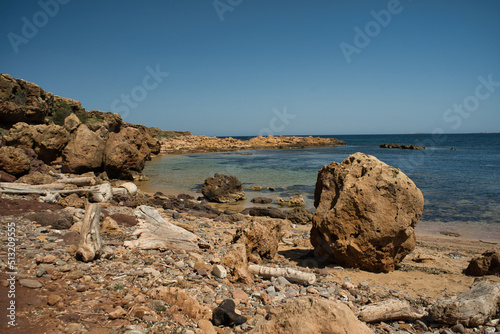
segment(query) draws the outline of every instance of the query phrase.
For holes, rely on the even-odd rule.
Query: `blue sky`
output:
[[[371,134],[425,132],[499,132],[500,126],[500,1],[492,0],[477,1],[395,0],[373,1],[221,0],[103,1],[55,0],[25,1],[19,0],[0,3],[0,71],[38,84],[44,89],[58,95],[80,100],[85,108],[119,112],[127,122],[143,124],[169,130],[188,130],[195,134],[220,135],[297,134]]]

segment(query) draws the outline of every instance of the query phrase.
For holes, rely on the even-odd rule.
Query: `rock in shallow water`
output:
[[[202,187],[202,194],[206,197],[213,201],[222,203],[238,201],[239,200],[244,200],[246,197],[242,187],[241,183],[235,176],[227,175],[216,173],[214,177],[210,177],[206,179]]]

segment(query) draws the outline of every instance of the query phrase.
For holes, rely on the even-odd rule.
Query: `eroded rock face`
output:
[[[45,117],[49,116],[56,107],[63,105],[76,111],[82,109],[80,102],[70,99],[59,97],[42,89],[36,84],[20,79],[16,79],[7,74],[0,74],[0,123],[7,125],[11,125],[20,122],[24,122],[32,124],[36,124],[43,123]]]
[[[470,262],[468,266],[465,270],[465,274],[473,276],[495,275],[500,275],[500,251],[498,248],[497,250],[487,251],[482,254],[482,256],[473,258]]]
[[[316,211],[313,217],[313,226],[311,232],[311,242],[315,249],[315,254],[318,258],[347,266],[375,272],[388,272],[394,270],[396,265],[416,247],[414,230],[422,214],[424,202],[422,193],[404,173],[380,161],[375,157],[361,153],[355,153],[347,158],[341,163],[332,163],[323,167],[319,172],[315,192],[315,201]]]
[[[139,129],[131,127],[123,128],[119,133],[110,133],[106,144],[106,148],[104,154],[104,168],[108,175],[113,178],[132,179],[134,172],[142,172],[146,161],[150,159],[152,153],[159,153],[159,144],[157,140],[153,138],[143,129]]]
[[[16,176],[22,175],[28,172],[30,168],[30,164],[31,160],[24,150],[25,149],[8,146],[0,147],[0,169],[4,171],[9,174]]]
[[[63,172],[82,173],[90,171],[98,170],[102,167],[105,145],[105,141],[93,132],[85,125],[81,124],[74,133],[73,133],[69,142],[62,152],[63,162]]]
[[[202,194],[209,199],[213,201],[222,203],[231,202],[242,200],[246,198],[245,194],[243,190],[241,182],[234,176],[216,173],[214,177],[210,177],[205,180],[202,189]]]
[[[245,245],[248,259],[252,262],[257,263],[261,263],[263,259],[274,259],[278,251],[279,243],[282,237],[283,224],[279,221],[270,222],[268,221],[263,222],[253,221],[240,227],[236,232],[233,243],[241,243]]]
[[[5,138],[7,145],[26,148],[33,148],[37,154],[39,159],[47,163],[49,163],[56,159],[61,153],[70,138],[69,133],[64,127],[52,124],[48,125],[44,124],[36,125],[30,125],[23,122],[18,122],[9,131],[8,135]]]
[[[268,316],[269,320],[265,321],[258,325],[251,333],[256,334],[274,334],[297,333],[305,334],[322,333],[345,333],[368,334],[374,334],[365,324],[358,320],[349,307],[341,303],[327,300],[310,297],[302,297],[293,302],[272,310]]]

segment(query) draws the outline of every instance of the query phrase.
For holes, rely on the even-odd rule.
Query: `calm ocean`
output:
[[[156,157],[145,165],[144,173],[151,179],[142,187],[150,191],[182,191],[191,192],[199,190],[204,179],[216,173],[235,175],[247,187],[258,185],[265,188],[274,187],[276,191],[252,192],[247,190],[247,200],[244,206],[251,206],[250,199],[256,196],[277,197],[288,197],[300,193],[306,200],[308,208],[313,209],[313,195],[318,170],[324,165],[333,162],[341,162],[349,155],[356,152],[361,152],[372,155],[392,166],[398,168],[411,178],[424,194],[425,204],[423,215],[418,227],[428,232],[457,232],[466,236],[500,240],[500,134],[448,134],[437,137],[427,134],[409,134],[407,135],[347,135],[331,136],[345,141],[348,145],[343,147],[285,150],[249,150],[244,152],[251,155],[215,153]],[[426,146],[427,150],[379,149],[381,143],[414,144]]]

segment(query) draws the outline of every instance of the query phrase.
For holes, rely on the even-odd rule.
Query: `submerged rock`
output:
[[[238,201],[239,200],[244,200],[246,197],[244,192],[242,186],[241,182],[235,176],[227,175],[216,173],[214,177],[210,177],[205,180],[202,189],[202,194],[209,199],[213,201],[222,203]]]
[[[315,192],[315,204],[317,208],[313,220],[313,226],[311,232],[311,242],[315,248],[315,255],[323,260],[375,272],[388,272],[394,270],[396,265],[415,248],[415,228],[422,214],[424,202],[423,194],[405,174],[372,156],[361,153],[355,153],[344,160],[341,164],[335,163],[324,166],[319,172]]]

